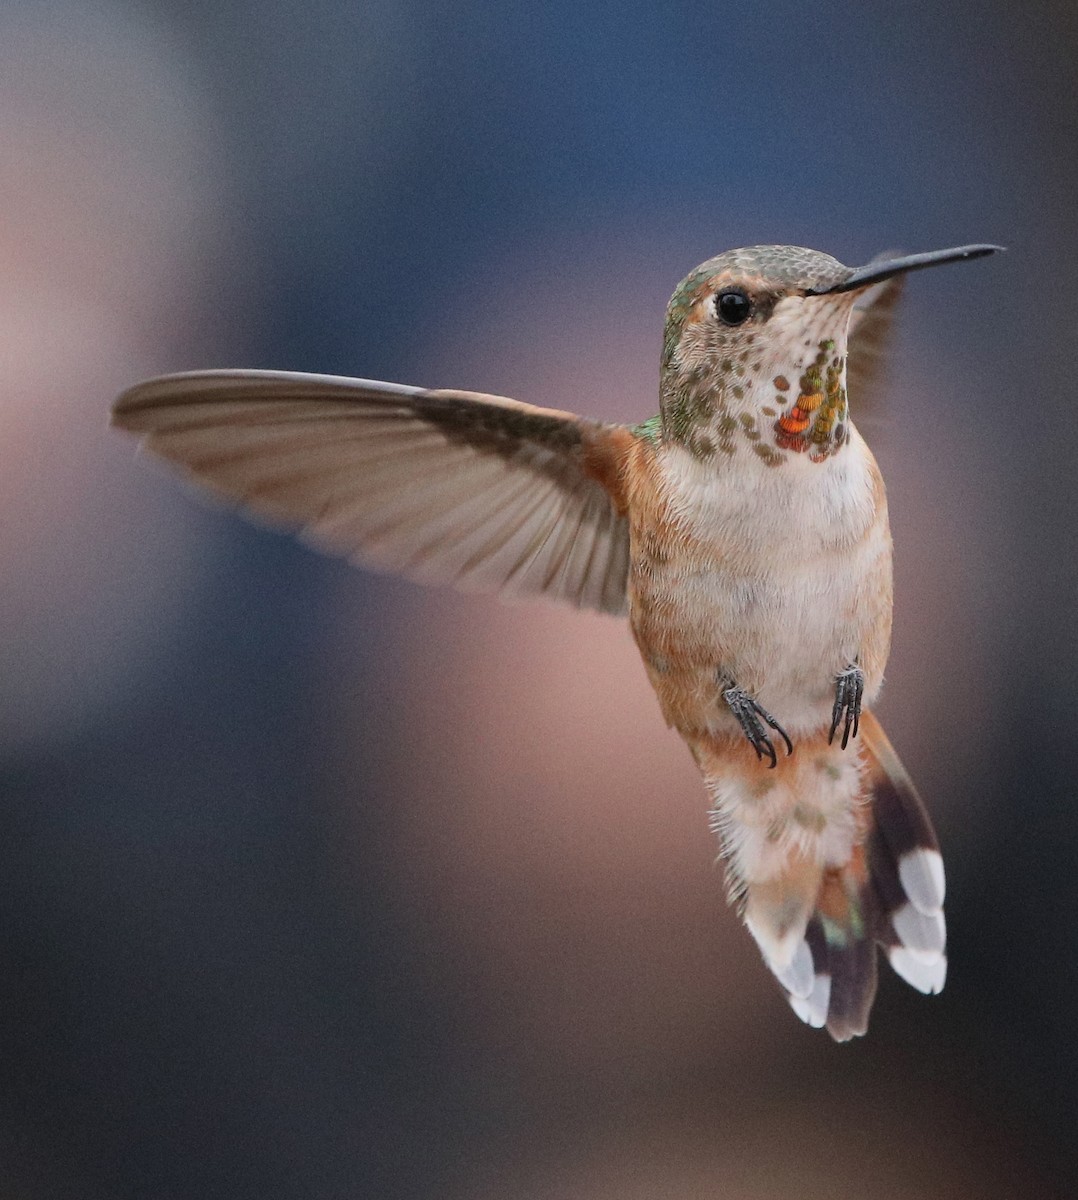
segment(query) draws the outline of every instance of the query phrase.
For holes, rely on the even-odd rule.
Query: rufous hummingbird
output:
[[[884,485],[873,455],[849,417],[846,381],[872,352],[870,330],[882,326],[899,277],[919,268],[987,255],[1000,247],[976,245],[847,267],[823,253],[797,247],[758,246],[721,253],[689,273],[670,300],[663,334],[659,415],[636,426],[610,424],[489,395],[336,377],[246,370],[194,372],[142,382],[117,399],[112,420],[216,491],[363,565],[471,590],[547,598],[628,618],[664,717],[684,738],[703,776],[734,902],[798,1017],[842,1041],[865,1031],[876,987],[876,942],[899,975],[925,994],[939,992],[945,980],[944,870],[935,835],[913,785],[870,709],[880,691],[892,624],[892,547]]]

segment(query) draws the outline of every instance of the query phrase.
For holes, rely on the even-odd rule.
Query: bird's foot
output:
[[[855,662],[836,676],[835,699],[832,714],[832,720],[828,738],[829,744],[834,741],[839,725],[843,724],[841,747],[845,749],[850,738],[858,735],[859,721],[864,684],[864,672]]]
[[[756,752],[758,759],[769,758],[771,769],[777,765],[777,757],[774,745],[764,726],[766,726],[778,733],[785,743],[787,755],[792,754],[793,748],[789,737],[773,716],[742,689],[732,684],[723,687],[722,697],[737,720],[745,736]]]

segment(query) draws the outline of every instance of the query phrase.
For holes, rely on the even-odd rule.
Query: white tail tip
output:
[[[945,896],[945,877],[942,857],[936,849],[917,848],[902,855],[898,865],[899,878],[906,896],[919,911],[927,915],[938,913],[942,908]]]
[[[937,994],[942,991],[946,980],[947,960],[943,955],[936,958],[934,962],[927,963],[902,946],[889,950],[888,955],[891,966],[900,977],[917,990],[927,995]]]

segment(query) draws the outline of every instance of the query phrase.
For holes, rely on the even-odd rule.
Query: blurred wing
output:
[[[113,424],[142,436],[144,444],[219,493],[272,521],[295,529],[315,545],[377,570],[394,571],[423,582],[451,583],[463,589],[550,599],[619,615],[627,611],[628,523],[617,499],[620,455],[633,436],[621,426],[606,425],[499,397],[337,377],[258,371],[217,371],[168,376],[142,383],[120,396],[113,409]]]
[[[856,406],[855,414],[863,414],[873,404],[873,394],[885,369],[892,343],[894,311],[903,289],[904,276],[896,276],[870,288],[857,300],[852,313],[848,346],[847,385],[852,405]],[[895,257],[890,254],[878,257]]]

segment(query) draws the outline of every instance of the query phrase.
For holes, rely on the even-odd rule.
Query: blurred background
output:
[[[0,2],[0,805],[0,1196],[23,1198],[449,1197],[456,1200],[1078,1196],[1078,677],[1075,453],[1078,17],[1066,3],[768,5],[379,0],[142,0]],[[1006,257],[911,278],[887,388],[853,409],[888,478],[898,568],[894,650],[881,714],[937,820],[948,863],[951,977],[941,998],[923,999],[886,972],[867,1039],[841,1047],[794,1020],[725,902],[701,784],[681,743],[665,728],[624,624],[537,606],[514,608],[361,573],[210,506],[105,424],[113,395],[147,374],[217,365],[315,370],[487,391],[631,422],[655,411],[662,310],[677,281],[701,259],[731,246],[770,241],[810,245],[857,265],[878,251],[1002,241]]]

